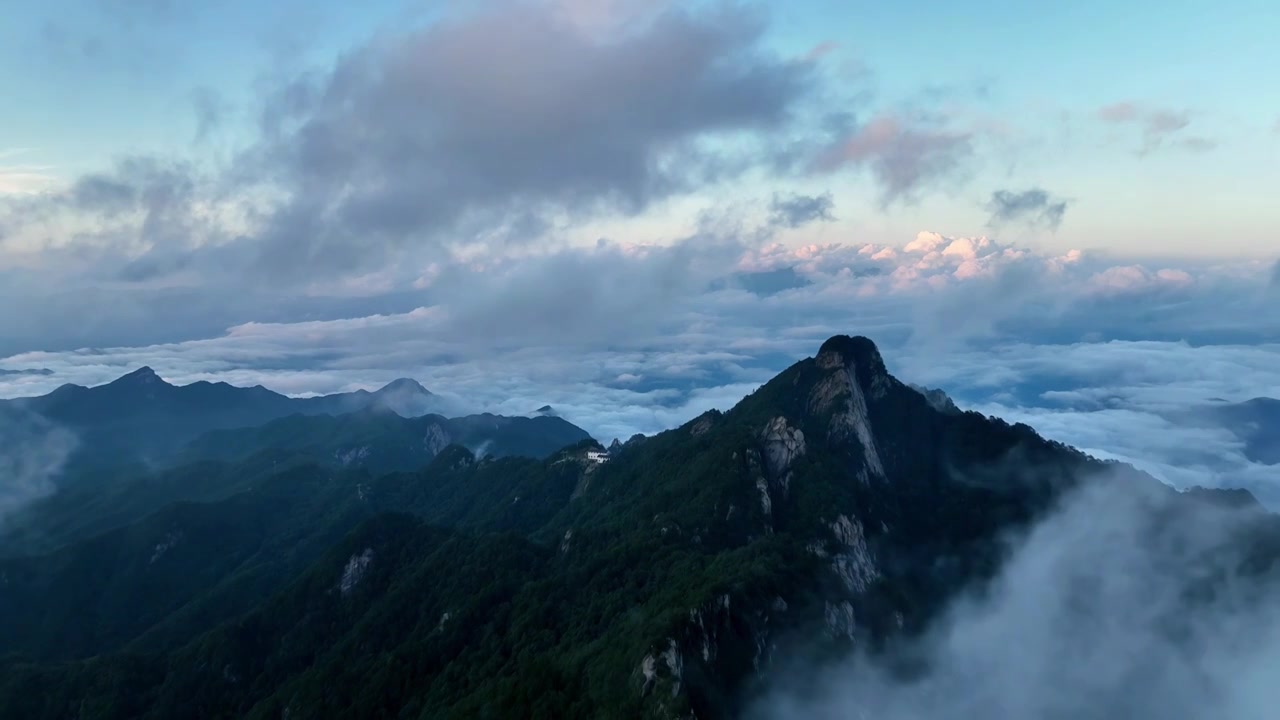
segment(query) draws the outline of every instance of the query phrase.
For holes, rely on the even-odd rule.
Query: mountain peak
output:
[[[432,395],[429,391],[416,380],[408,378],[399,378],[390,382],[377,391],[377,393],[410,393],[424,395]]]
[[[116,385],[142,386],[161,385],[168,385],[150,366],[143,366],[122,376],[109,384]]]
[[[855,369],[861,382],[866,382],[876,377],[887,376],[887,371],[879,351],[874,342],[865,336],[836,335],[823,343],[816,358],[818,366],[827,369],[843,366]]]
[[[846,358],[867,357],[873,356],[879,358],[880,354],[876,345],[872,340],[864,336],[835,335],[824,342],[819,350],[819,355],[827,353],[836,353],[846,356]]]

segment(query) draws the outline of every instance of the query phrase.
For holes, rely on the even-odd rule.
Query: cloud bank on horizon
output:
[[[172,383],[220,380],[301,395],[369,388],[408,374],[466,410],[525,415],[546,404],[603,440],[665,430],[712,408],[726,409],[790,363],[812,354],[829,335],[852,332],[869,335],[881,345],[892,372],[905,380],[947,390],[962,406],[1032,425],[1045,434],[1100,456],[1130,461],[1175,485],[1247,486],[1268,503],[1280,502],[1273,468],[1247,456],[1244,437],[1218,419],[1212,408],[1264,396],[1280,397],[1280,320],[1265,310],[1274,299],[1271,267],[1262,263],[1156,265],[1122,264],[1076,251],[1055,255],[1018,248],[984,237],[958,239],[924,231],[904,246],[854,245],[766,246],[749,248],[707,235],[664,247],[608,244],[480,267],[465,263],[442,268],[408,309],[335,319],[242,323],[198,339],[82,350],[19,352],[0,359],[0,396],[44,393],[63,383],[98,384],[147,363]]]
[[[0,149],[0,396],[42,393],[64,382],[100,383],[145,363],[176,383],[209,378],[309,394],[372,386],[407,374],[475,409],[522,414],[548,403],[601,438],[656,431],[733,402],[835,332],[871,335],[903,378],[946,388],[963,404],[1028,422],[1063,441],[1143,463],[1172,482],[1264,482],[1234,433],[1174,411],[1280,393],[1275,359],[1280,338],[1280,267],[1266,243],[1280,217],[1265,188],[1279,186],[1272,83],[1260,83],[1248,106],[1192,107],[1184,97],[1138,97],[1116,72],[1045,105],[1015,65],[976,55],[920,78],[920,59],[879,46],[898,24],[921,33],[917,12],[890,10],[864,24],[803,2],[784,19],[760,4],[550,0],[447,4],[428,12],[388,0],[351,13],[318,2],[314,46],[301,40],[288,3],[262,32],[269,46],[202,57],[169,41],[217,23],[268,23],[237,3],[206,7],[84,1],[81,14],[17,16],[2,34],[28,27],[53,73],[104,73],[134,80],[127,114],[89,90],[101,113],[68,109],[16,78],[18,136]],[[1274,42],[1248,45],[1259,29],[1242,25],[1229,41],[1247,64],[1195,47],[1223,69],[1203,95],[1268,64]],[[151,86],[132,47],[163,58],[201,82],[175,100]],[[93,135],[111,151],[86,146],[60,124],[98,116]],[[1208,214],[1187,193],[1218,198],[1226,178],[1248,178]],[[48,148],[79,148],[101,161],[84,168]],[[162,107],[181,106],[194,117],[165,125]],[[1196,25],[1197,7],[1162,21]],[[251,69],[221,61],[230,56],[260,59]],[[1205,449],[1189,466],[1180,452],[1190,445]],[[134,132],[171,139],[147,145]],[[846,19],[850,36],[829,36]]]

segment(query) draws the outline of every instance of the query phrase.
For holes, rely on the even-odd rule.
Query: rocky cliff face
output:
[[[1081,477],[1112,469],[1071,449],[1038,437],[1032,429],[961,411],[890,376],[875,344],[865,338],[838,336],[824,343],[815,357],[796,364],[724,415],[705,415],[674,431],[655,437],[636,452],[681,453],[671,445],[724,449],[731,467],[686,465],[681,471],[682,492],[718,496],[705,515],[656,507],[663,534],[679,533],[704,547],[723,542],[723,550],[752,546],[765,538],[802,548],[808,563],[787,593],[727,592],[686,610],[689,618],[636,657],[636,687],[654,716],[732,716],[734,693],[749,688],[788,646],[797,637],[822,636],[832,649],[877,645],[924,625],[957,589],[988,577],[1001,559],[1001,539],[1025,525]],[[607,469],[582,499],[609,495]]]

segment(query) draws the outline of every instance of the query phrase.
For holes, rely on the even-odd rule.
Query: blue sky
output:
[[[881,112],[930,114],[957,131],[977,133],[975,156],[960,177],[922,194],[911,203],[877,208],[875,187],[859,174],[822,179],[818,184],[836,194],[842,222],[825,232],[861,232],[883,242],[927,227],[966,234],[988,231],[981,201],[996,188],[1038,186],[1071,200],[1071,212],[1057,233],[1022,231],[1026,241],[1056,247],[1085,247],[1132,253],[1267,255],[1280,210],[1269,196],[1280,183],[1280,87],[1271,76],[1280,56],[1273,32],[1280,10],[1261,0],[1052,4],[908,2],[886,3],[809,1],[754,6],[767,20],[763,46],[794,56],[826,44],[827,96],[860,117]],[[0,30],[0,84],[8,100],[0,134],[0,162],[15,175],[25,168],[62,184],[126,155],[162,153],[215,164],[253,140],[263,89],[301,71],[326,72],[340,55],[389,34],[458,14],[461,3],[249,3],[192,4],[158,0],[64,0],[18,3]],[[1168,113],[1186,122],[1146,154],[1142,113]],[[1100,108],[1131,102],[1141,115],[1130,122],[1102,122]],[[677,209],[658,208],[648,225],[673,225],[688,218]],[[213,109],[218,123],[199,139],[201,108]],[[744,190],[742,180],[716,192],[729,197]],[[660,5],[655,2],[612,2],[620,8]]]

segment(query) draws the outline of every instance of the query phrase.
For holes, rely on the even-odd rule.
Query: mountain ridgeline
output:
[[[109,383],[94,387],[67,384],[44,396],[0,401],[9,407],[33,412],[80,435],[81,454],[90,465],[114,458],[118,462],[162,460],[205,433],[215,430],[258,426],[275,419],[293,415],[316,416],[383,410],[409,417],[444,411],[446,403],[411,379],[398,379],[373,392],[359,391],[307,398],[292,398],[258,386],[246,388],[202,381],[179,387],[165,381],[149,367],[142,367]]]
[[[146,367],[93,389],[68,384],[47,395],[0,402],[0,420],[30,424],[72,441],[74,451],[55,481],[59,491],[36,500],[0,524],[0,557],[47,550],[138,520],[172,502],[217,500],[244,489],[288,463],[310,462],[362,469],[374,474],[419,469],[446,447],[457,443],[479,456],[522,456],[539,459],[590,437],[584,430],[557,416],[507,417],[485,414],[448,418],[427,410],[448,405],[413,380],[399,379],[374,392],[361,391],[309,398],[291,398],[259,387],[247,388],[204,382],[174,387]]]
[[[1239,554],[1219,552],[1212,561],[1271,583],[1280,546],[1276,521],[1244,493],[1179,493],[1130,467],[1098,461],[1022,426],[958,409],[939,394],[921,392],[891,377],[871,340],[838,335],[725,412],[711,411],[680,427],[613,446],[607,462],[599,462],[600,446],[588,437],[542,457],[487,457],[467,448],[469,427],[431,419],[450,439],[417,468],[394,472],[347,461],[334,437],[356,418],[295,418],[210,436],[187,448],[204,488],[199,498],[168,504],[115,529],[0,564],[0,716],[29,718],[731,718],[741,716],[784,668],[859,654],[886,654],[924,632],[957,596],[989,583],[1009,556],[1009,543],[1085,486],[1147,498],[1174,517],[1227,509],[1240,521]],[[369,448],[397,435],[397,422],[356,439]]]

